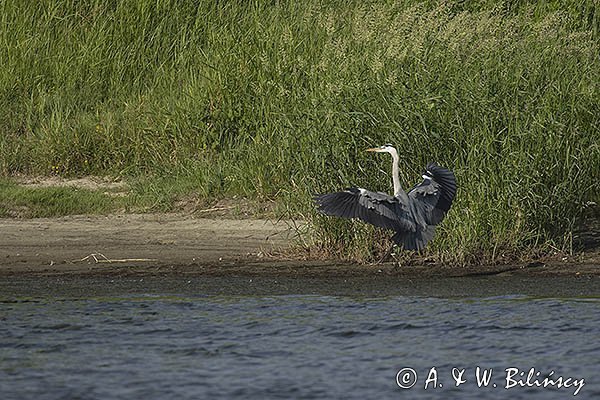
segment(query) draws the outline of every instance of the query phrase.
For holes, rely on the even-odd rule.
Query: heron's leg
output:
[[[381,264],[389,259],[393,252],[396,245],[394,244],[392,244],[388,250],[381,259],[374,264],[374,265],[378,265]]]

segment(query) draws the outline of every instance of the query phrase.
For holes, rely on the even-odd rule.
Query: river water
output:
[[[376,282],[286,279],[277,281],[286,288],[274,291],[272,281],[244,277],[222,278],[149,278],[117,282],[113,279],[14,279],[0,283],[0,399],[338,399],[429,399],[433,398],[480,399],[549,399],[600,398],[600,300],[597,280],[551,279],[525,281],[521,278],[464,280],[447,280],[437,283],[409,282],[399,285]],[[487,384],[480,379],[492,375]],[[241,290],[244,283],[253,290]]]

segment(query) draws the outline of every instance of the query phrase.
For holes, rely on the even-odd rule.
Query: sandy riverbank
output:
[[[359,277],[381,275],[392,275],[407,278],[423,278],[501,275],[534,275],[589,276],[600,277],[600,264],[596,256],[588,257],[581,261],[551,261],[512,265],[458,267],[422,265],[416,266],[398,266],[391,263],[379,265],[360,265],[328,261],[285,260],[268,255],[287,249],[294,235],[294,230],[285,222],[246,219],[238,220],[197,218],[182,214],[127,214],[104,216],[73,216],[58,218],[24,219],[0,219],[0,276],[45,275],[71,275],[136,277],[141,276],[182,275],[240,276],[249,275],[268,277]]]

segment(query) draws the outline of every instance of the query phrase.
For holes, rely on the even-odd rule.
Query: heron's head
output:
[[[365,151],[376,152],[382,152],[391,153],[396,153],[396,149],[390,144],[386,144],[379,147],[371,148],[370,148]]]

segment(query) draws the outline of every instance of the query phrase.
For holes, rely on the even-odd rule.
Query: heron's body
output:
[[[393,196],[380,192],[374,192],[361,188],[349,188],[343,191],[315,196],[315,200],[320,211],[326,214],[343,218],[357,218],[376,226],[394,230],[393,241],[407,250],[421,250],[433,238],[435,231],[435,226],[441,222],[450,208],[456,192],[456,183],[454,175],[451,171],[435,164],[429,164],[423,177],[423,181],[411,189],[408,193],[403,190],[400,184],[398,170],[398,156],[394,147],[386,145],[368,151],[386,152],[391,153],[393,160],[393,176],[394,192]]]

